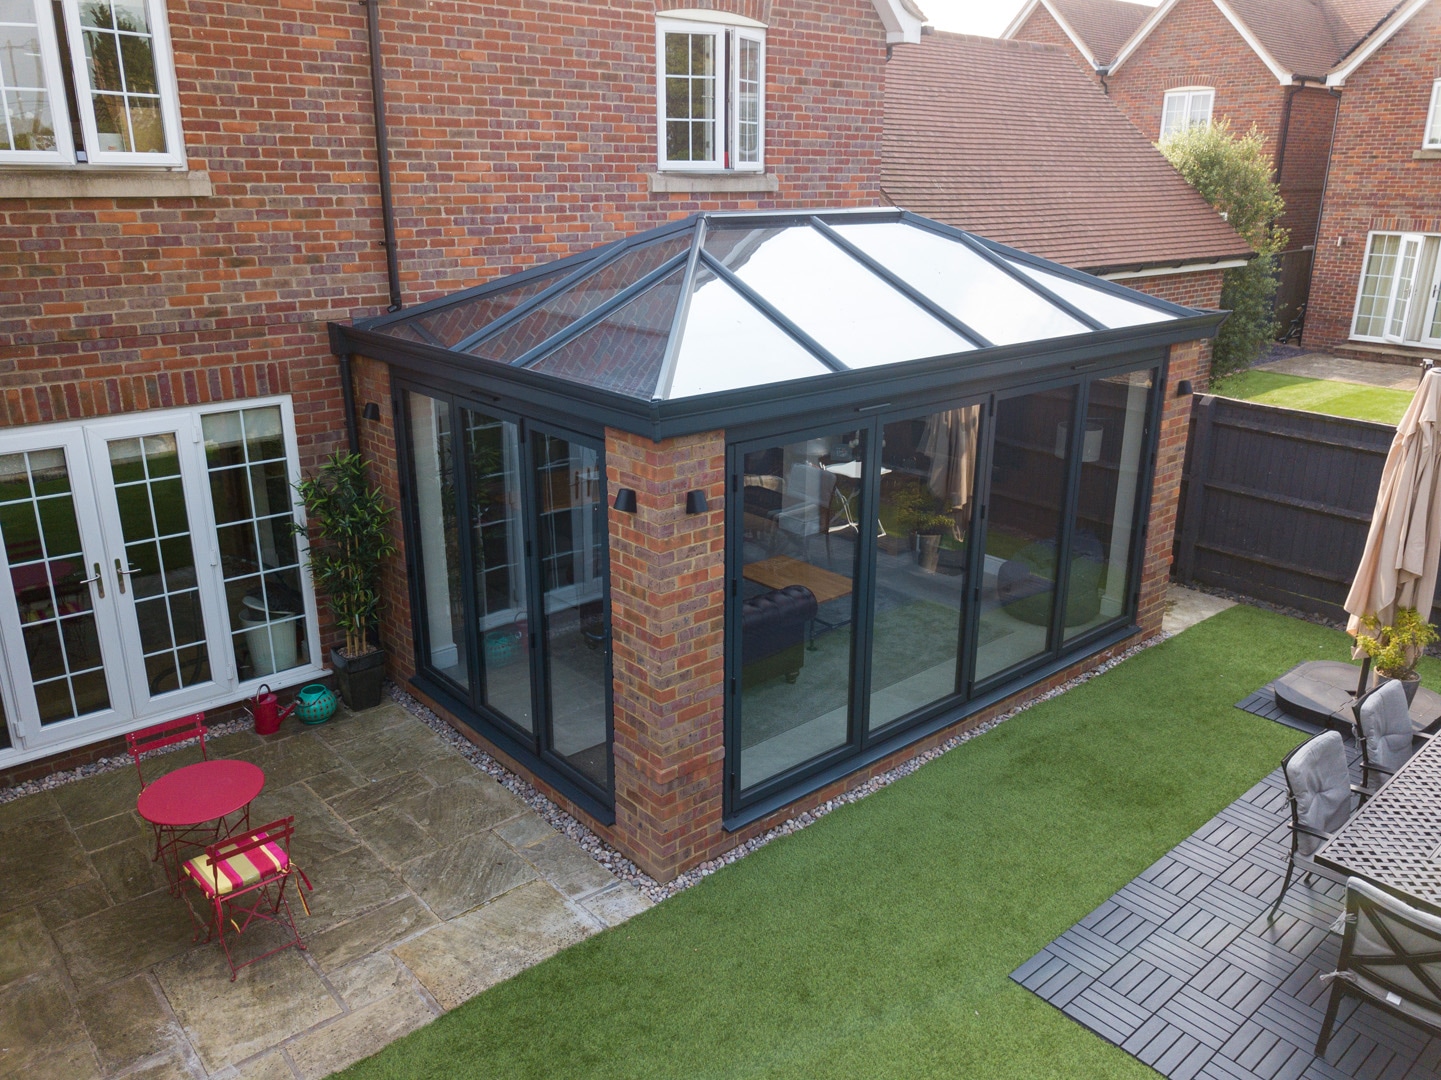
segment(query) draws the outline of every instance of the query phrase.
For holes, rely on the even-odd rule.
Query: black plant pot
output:
[[[1398,680],[1402,683],[1408,707],[1414,702],[1415,695],[1420,683],[1420,678],[1418,674],[1414,678]],[[1380,675],[1378,685],[1388,681],[1392,681],[1392,677]]]
[[[385,652],[377,649],[357,657],[345,657],[339,650],[331,649],[330,658],[342,698],[351,710],[358,711],[375,707],[380,704],[385,673]]]

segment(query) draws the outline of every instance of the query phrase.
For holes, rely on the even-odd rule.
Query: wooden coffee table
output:
[[[782,589],[790,585],[801,585],[810,590],[819,605],[848,595],[853,591],[851,579],[789,556],[780,555],[744,565],[743,576],[747,579],[772,589]]]

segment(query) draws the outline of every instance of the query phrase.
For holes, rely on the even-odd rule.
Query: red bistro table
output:
[[[237,825],[242,831],[249,826],[249,804],[264,787],[264,772],[257,766],[247,761],[217,759],[198,762],[166,774],[145,787],[137,799],[137,810],[141,817],[156,827],[161,836],[156,855],[164,861],[173,889],[178,889],[180,877],[180,849],[182,845],[200,846],[230,836],[236,830],[225,820],[240,811],[245,811]],[[195,827],[216,822],[215,830],[199,830]]]

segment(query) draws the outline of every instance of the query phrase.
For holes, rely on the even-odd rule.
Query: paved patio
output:
[[[287,721],[278,735],[264,738],[246,732],[211,740],[212,755],[252,760],[266,772],[266,788],[251,810],[255,824],[292,813],[297,820],[292,855],[314,884],[310,918],[295,910],[308,951],[287,950],[245,969],[232,984],[219,946],[191,943],[193,927],[183,901],[168,894],[160,867],[150,860],[153,839],[134,809],[138,785],[133,769],[118,770],[0,806],[0,1077],[249,1077],[320,1077],[363,1057],[520,970],[650,906],[637,890],[621,882],[402,708],[389,704],[309,729]],[[190,748],[147,762],[147,777],[199,759],[198,751]],[[241,938],[242,950],[265,951],[264,931]]]
[[[1256,365],[1255,369],[1283,374],[1363,384],[1413,392],[1417,387],[1422,373],[1419,364],[1397,364],[1332,356],[1322,353],[1306,353]]]

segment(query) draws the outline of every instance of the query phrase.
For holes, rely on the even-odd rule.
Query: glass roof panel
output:
[[[650,244],[628,250],[606,265],[545,302],[492,337],[482,341],[469,350],[470,354],[505,363],[515,360],[615,296],[676,255],[685,251],[691,242],[691,233],[672,234]]]
[[[837,233],[997,346],[1088,332],[1089,328],[1010,276],[999,271],[984,258],[957,240],[898,221],[833,225]]]
[[[702,264],[697,266],[695,280],[669,393],[660,388],[662,396],[672,399],[820,375],[831,370]]]
[[[1038,283],[1096,319],[1108,328],[1118,328],[1172,320],[1178,316],[1148,305],[1132,301],[1062,276],[1038,269],[1014,260],[1006,260]]]
[[[848,367],[859,368],[972,350],[971,344],[849,256],[812,227],[751,228],[716,225],[707,233],[705,248],[760,296]]]
[[[678,268],[583,333],[528,366],[533,370],[648,400],[652,398],[665,355],[676,307],[683,286],[684,268]]]
[[[451,348],[470,335],[558,281],[569,271],[554,271],[508,287],[439,308],[417,314],[407,319],[375,327],[377,332]]]

